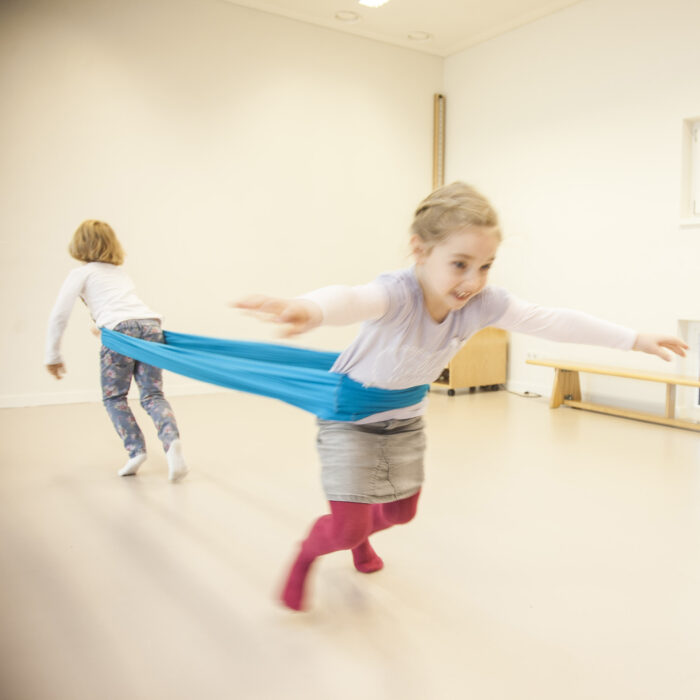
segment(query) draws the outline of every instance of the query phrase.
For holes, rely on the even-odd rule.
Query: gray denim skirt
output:
[[[322,469],[322,483],[327,500],[366,503],[382,503],[395,501],[412,496],[420,490],[424,479],[423,461],[425,449],[424,423],[422,416],[363,424],[318,420],[319,429],[317,443]]]

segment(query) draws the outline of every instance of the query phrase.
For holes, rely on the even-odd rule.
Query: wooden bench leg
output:
[[[665,416],[672,419],[675,418],[676,389],[676,385],[672,384],[666,384],[666,409]]]
[[[569,370],[555,369],[555,376],[550,405],[551,408],[555,408],[561,405],[565,399],[569,399],[577,401],[581,401],[581,394],[579,376],[579,372]]]

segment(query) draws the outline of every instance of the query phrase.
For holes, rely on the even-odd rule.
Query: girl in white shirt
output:
[[[70,256],[86,264],[69,273],[61,288],[49,320],[45,362],[48,370],[56,379],[61,379],[65,368],[60,352],[60,342],[77,297],[86,304],[97,327],[105,327],[132,336],[155,342],[164,342],[160,315],[148,308],[135,294],[134,285],[121,266],[124,259],[123,249],[114,232],[107,223],[96,220],[86,220],[76,230],[69,246]],[[133,376],[139,388],[141,404],[153,420],[166,453],[171,481],[178,481],[189,471],[183,457],[178,428],[171,406],[162,393],[162,370],[116,353],[102,345],[100,352],[100,365],[103,402],[129,456],[128,462],[117,472],[121,476],[135,475],[147,457],[144,437],[126,400]]]
[[[322,324],[337,325],[365,321],[357,338],[339,357],[332,369],[364,384],[393,390],[433,382],[453,355],[471,335],[487,325],[559,341],[584,343],[651,353],[668,360],[671,351],[683,356],[686,346],[681,340],[668,336],[644,334],[572,310],[544,308],[517,299],[504,289],[487,285],[487,277],[501,240],[497,216],[489,202],[471,187],[459,182],[437,189],[418,206],[412,226],[411,243],[415,267],[381,276],[369,284],[356,287],[331,286],[295,299],[279,299],[256,295],[235,305],[267,314],[270,321],[283,324],[283,336],[305,332]],[[380,570],[384,564],[369,542],[370,535],[393,525],[410,521],[415,514],[423,480],[424,436],[422,418],[425,402],[373,415],[356,422],[319,421],[318,449],[322,468],[322,481],[331,512],[316,520],[298,552],[281,595],[282,603],[295,610],[305,607],[304,594],[309,570],[318,556],[343,549],[350,549],[356,569],[366,573]]]

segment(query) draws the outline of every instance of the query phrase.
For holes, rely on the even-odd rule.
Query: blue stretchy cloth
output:
[[[221,339],[164,331],[165,344],[146,341],[104,328],[101,332],[102,343],[108,348],[138,361],[198,380],[228,388],[278,399],[309,412],[324,420],[347,421],[361,420],[373,414],[417,404],[424,398],[429,388],[427,384],[400,390],[391,390],[364,386],[345,375],[329,371],[338,357],[338,353],[299,348],[286,345]]]

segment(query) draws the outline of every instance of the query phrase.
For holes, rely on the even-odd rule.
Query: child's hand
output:
[[[632,349],[635,350],[657,355],[666,361],[670,361],[672,356],[669,350],[680,356],[685,357],[685,351],[689,346],[677,337],[652,334],[638,334],[637,338]]]
[[[50,364],[46,365],[48,372],[57,379],[60,380],[65,372],[66,371],[63,363],[57,363],[55,364]]]
[[[98,337],[101,335],[101,330],[93,323],[91,323],[89,327],[90,332],[95,336]]]
[[[279,333],[283,337],[288,337],[306,332],[320,325],[323,319],[321,309],[313,301],[301,299],[285,299],[269,297],[261,295],[253,295],[237,302],[233,302],[231,306],[252,311],[259,315],[265,320],[273,323],[284,324],[284,329]]]

